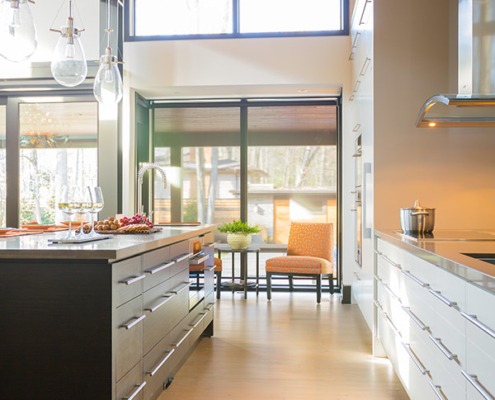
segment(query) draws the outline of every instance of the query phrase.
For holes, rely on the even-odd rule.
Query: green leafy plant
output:
[[[256,225],[250,225],[245,222],[238,220],[234,220],[234,221],[227,223],[220,224],[218,228],[219,231],[225,233],[236,233],[251,234],[260,232],[260,228]]]

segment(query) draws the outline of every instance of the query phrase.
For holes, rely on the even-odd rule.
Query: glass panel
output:
[[[341,6],[341,0],[240,0],[240,33],[247,33],[270,32],[297,32],[320,31],[333,31],[342,29]]]
[[[248,218],[250,224],[255,224],[262,228],[261,237],[253,237],[253,241],[261,241],[267,244],[286,245],[291,221],[332,222],[336,233],[337,211],[337,149],[336,144],[337,138],[336,107],[332,105],[278,106],[254,107],[249,108],[248,133]],[[265,259],[279,255],[274,247],[273,253],[267,252],[260,253],[260,265],[264,265]],[[255,276],[254,264],[250,263],[248,271],[249,277]],[[277,280],[274,285],[287,284],[286,279]],[[263,268],[260,275],[265,276]]]
[[[6,227],[6,106],[0,104],[0,227]]]
[[[62,213],[56,209],[56,199],[62,184],[77,185],[83,187],[87,185],[97,185],[97,161],[98,127],[97,102],[84,102],[70,103],[63,103],[21,103],[19,108],[20,118],[20,224],[35,221],[42,224],[55,223],[65,219]]]
[[[240,218],[240,153],[239,148],[225,147],[192,147],[183,149],[183,221],[197,221],[205,223],[220,223]]]
[[[135,36],[154,36],[161,35],[165,36],[180,35],[209,34],[214,34],[231,33],[233,24],[232,19],[232,0],[169,0],[165,1],[161,0],[135,0]]]
[[[213,107],[175,107],[155,109],[154,118],[155,135],[154,133],[155,162],[166,169],[169,180],[169,187],[176,188],[181,195],[181,200],[171,198],[171,192],[162,190],[160,181],[155,181],[154,207],[155,211],[155,221],[159,223],[170,222],[189,222],[218,223],[231,220],[240,216],[240,178],[239,174],[240,112],[238,107],[225,106]]]

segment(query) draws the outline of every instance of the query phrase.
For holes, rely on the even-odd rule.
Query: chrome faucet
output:
[[[137,208],[137,212],[142,215],[144,211],[144,207],[142,203],[142,192],[143,180],[145,172],[151,169],[157,170],[160,174],[162,178],[163,186],[165,189],[167,186],[167,180],[165,171],[158,164],[154,163],[146,163],[139,169],[137,178],[138,184],[138,191]],[[152,211],[150,211],[150,217],[152,217]]]

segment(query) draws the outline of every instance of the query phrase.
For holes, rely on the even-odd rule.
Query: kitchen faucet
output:
[[[143,180],[145,172],[151,169],[155,169],[159,172],[162,178],[163,186],[165,189],[167,185],[167,180],[165,171],[156,163],[145,163],[139,170],[137,179],[138,185],[137,214],[143,214],[144,210],[144,207],[142,203],[142,192]],[[152,220],[153,211],[150,211],[150,220]]]

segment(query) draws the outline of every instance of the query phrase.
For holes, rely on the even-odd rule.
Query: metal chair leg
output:
[[[289,287],[291,292],[292,292],[294,288],[293,283],[293,275],[290,275],[288,276],[289,280]]]
[[[271,282],[271,274],[269,273],[266,274],[267,290],[267,300],[271,300],[271,289],[272,291]]]
[[[221,298],[221,271],[217,271],[215,272],[216,278],[216,298],[219,299]]]
[[[316,287],[317,295],[317,303],[320,303],[321,301],[322,283],[322,277],[321,275],[317,275],[316,278],[317,289]]]

